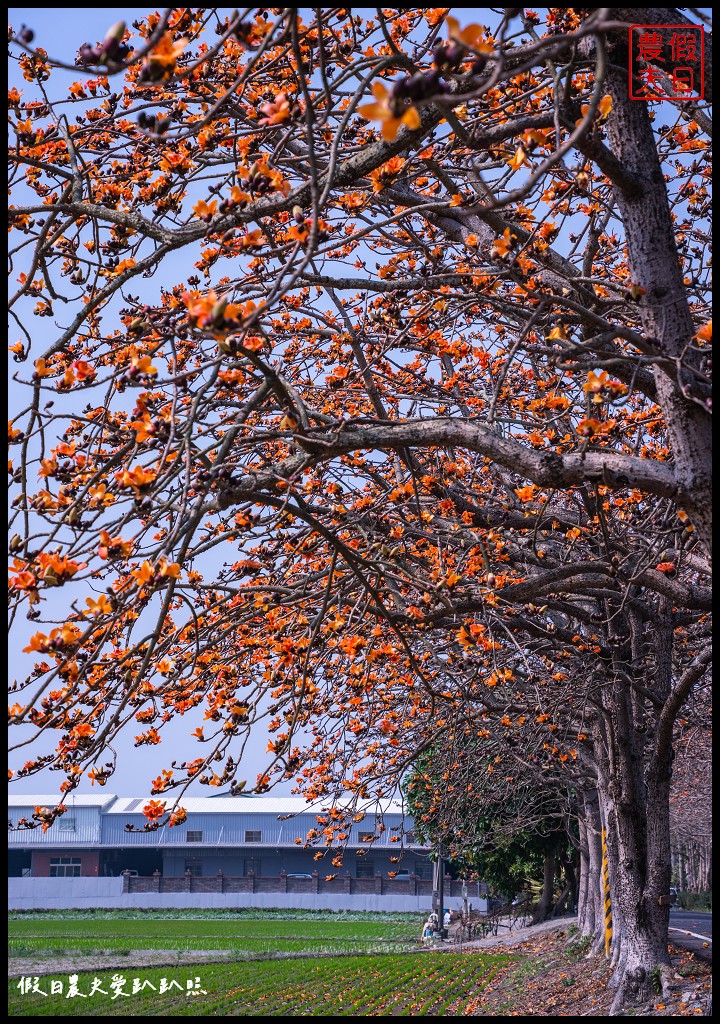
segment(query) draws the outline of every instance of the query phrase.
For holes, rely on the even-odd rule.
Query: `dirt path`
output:
[[[441,950],[445,952],[469,952],[476,949],[481,950],[492,949],[496,951],[503,950],[517,946],[531,938],[535,937],[546,932],[561,931],[567,931],[569,926],[575,919],[556,919],[544,922],[538,925],[519,926],[511,923],[509,919],[500,923],[498,934],[468,941],[459,941],[459,929],[450,935],[452,941],[444,943],[442,947],[433,947],[436,951]]]
[[[190,967],[201,964],[294,959],[310,959],[347,956],[351,957],[376,955],[377,950],[344,952],[330,951],[300,951],[267,953],[237,952],[230,950],[155,950],[133,950],[122,954],[112,951],[98,953],[94,956],[81,954],[30,958],[13,957],[8,959],[8,978],[54,976],[128,969],[167,967]],[[417,949],[404,949],[403,952],[417,952]]]
[[[241,959],[228,950],[159,950],[133,950],[126,954],[111,952],[85,956],[63,956],[36,958],[13,957],[8,960],[8,978],[56,975],[67,975],[77,973],[91,973],[138,968],[192,966],[197,964],[212,963]]]

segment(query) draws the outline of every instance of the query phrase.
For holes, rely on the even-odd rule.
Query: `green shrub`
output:
[[[712,891],[698,893],[688,892],[679,892],[678,897],[678,904],[681,909],[689,911],[712,911]]]

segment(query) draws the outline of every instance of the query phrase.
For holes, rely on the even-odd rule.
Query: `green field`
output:
[[[394,922],[274,921],[86,921],[75,923],[71,921],[37,921],[28,919],[10,922],[8,950],[10,956],[35,956],[56,955],[62,952],[95,953],[104,950],[122,953],[134,949],[229,949],[237,953],[312,952],[382,952],[415,946],[421,925]]]
[[[112,996],[111,983],[120,973],[111,971],[80,975],[77,984],[86,997],[67,998],[68,975],[56,975],[39,979],[39,987],[49,993],[53,980],[64,987],[58,995],[23,994],[17,980],[10,982],[9,1015],[112,1016],[146,1015],[155,1016],[220,1016],[243,1015],[261,1016],[462,1015],[465,1005],[479,994],[501,964],[509,959],[501,956],[428,954],[395,954],[201,965],[193,967],[122,971],[125,995]],[[159,994],[162,979],[177,982],[181,988]],[[88,995],[95,977],[108,994]],[[132,995],[134,980],[138,989],[147,981],[156,989],[145,988]],[[193,995],[197,980],[204,994]]]
[[[463,1009],[480,991],[507,957],[404,952],[416,946],[422,920],[418,915],[287,911],[266,912],[209,910],[164,912],[52,912],[9,915],[10,956],[62,961],[47,965],[56,973],[13,980],[9,984],[9,1014],[13,1016],[237,1016],[463,1015]],[[89,958],[104,953],[121,957],[129,951],[229,950],[238,958],[219,963],[180,963],[164,967],[97,967]]]
[[[55,956],[64,953],[81,955],[109,951],[121,954],[134,950],[230,950],[238,954],[267,955],[298,952],[324,953],[398,952],[416,945],[421,923],[417,917],[393,919],[381,914],[368,921],[369,915],[337,915],[332,919],[308,914],[254,918],[243,915],[221,915],[193,918],[153,915],[134,917],[98,913],[93,915],[50,914],[36,915],[13,915],[9,925],[9,956]]]

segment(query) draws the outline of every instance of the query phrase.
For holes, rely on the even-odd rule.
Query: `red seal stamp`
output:
[[[704,99],[704,26],[686,25],[633,25],[629,27],[629,98],[639,100],[655,99],[676,102]]]

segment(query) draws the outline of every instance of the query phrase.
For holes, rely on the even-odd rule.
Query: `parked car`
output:
[[[138,877],[138,871],[134,869],[127,869],[127,872],[131,877]],[[122,877],[126,872],[125,870],[120,872],[118,877]]]
[[[673,904],[677,903],[678,899],[678,891],[676,887],[672,886],[669,889],[669,894],[672,900]]]
[[[312,879],[313,875],[310,873],[289,873],[285,876],[289,879]]]

